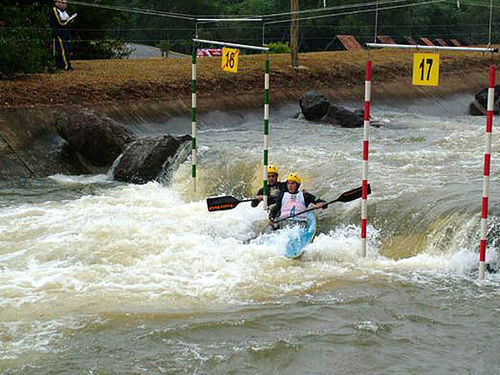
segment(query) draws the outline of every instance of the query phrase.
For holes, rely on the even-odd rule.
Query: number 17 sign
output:
[[[234,73],[238,73],[238,64],[239,50],[237,49],[233,49],[224,47],[222,53],[222,70]]]
[[[439,54],[419,53],[414,54],[413,71],[413,85],[438,86],[439,82],[439,62],[440,58]]]

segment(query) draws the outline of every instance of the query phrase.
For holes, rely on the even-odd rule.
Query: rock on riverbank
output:
[[[191,136],[176,138],[171,136],[155,137],[139,137],[121,123],[87,108],[76,106],[60,109],[51,109],[46,111],[26,110],[21,113],[11,110],[8,116],[0,117],[0,123],[3,122],[0,132],[0,178],[7,179],[42,177],[58,173],[72,175],[102,173],[110,169],[115,161],[125,150],[129,150],[126,154],[120,167],[120,173],[115,174],[120,181],[135,183],[145,183],[165,176],[165,171],[177,167],[187,156],[186,150]],[[16,129],[8,124],[21,123]],[[147,153],[144,149],[145,145],[152,145]],[[138,145],[144,146],[141,150]]]

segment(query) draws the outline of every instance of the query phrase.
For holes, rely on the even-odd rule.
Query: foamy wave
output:
[[[107,174],[91,175],[77,175],[79,176],[71,175],[56,174],[48,177],[48,178],[53,180],[61,184],[74,185],[83,185],[101,183],[109,183],[113,182],[113,177]]]
[[[38,320],[22,321],[6,321],[0,322],[0,353],[0,361],[5,361],[14,360],[22,356],[29,356],[43,355],[46,353],[60,353],[63,349],[57,349],[55,343],[62,339],[63,335],[63,331],[83,329],[89,320],[94,324],[101,324],[103,320],[97,317],[88,316],[84,318],[62,318],[45,321]]]

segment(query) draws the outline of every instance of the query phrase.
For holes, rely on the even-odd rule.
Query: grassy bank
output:
[[[144,101],[173,101],[190,97],[191,62],[189,58],[177,59],[117,60],[79,61],[74,62],[75,71],[66,73],[29,75],[10,80],[0,81],[0,107],[53,106],[74,104],[95,105]],[[290,68],[288,55],[270,55],[271,65],[271,94],[278,97],[284,92],[299,92],[314,88],[327,91],[333,90],[342,92],[351,91],[353,86],[362,87],[364,80],[364,66],[367,58],[373,61],[373,81],[387,86],[394,82],[391,92],[398,90],[399,82],[409,83],[411,78],[413,52],[398,50],[380,50],[369,52],[331,52],[300,54],[301,69]],[[223,73],[220,69],[220,59],[200,57],[198,71],[198,90],[201,96],[221,100],[241,94],[257,94],[262,96],[264,56],[260,55],[241,56],[239,74]],[[472,54],[441,53],[441,82],[454,81],[459,82],[471,74],[484,71],[485,76],[483,86],[487,84],[487,67],[493,62],[497,63],[500,59],[498,55],[476,53]],[[351,94],[356,98],[362,91]]]

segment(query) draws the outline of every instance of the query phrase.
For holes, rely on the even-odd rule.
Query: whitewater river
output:
[[[477,281],[479,230],[485,119],[464,114],[469,98],[460,96],[444,101],[421,100],[408,104],[375,103],[374,114],[381,126],[371,129],[370,180],[373,192],[369,199],[369,253],[366,259],[359,257],[360,201],[333,205],[319,214],[319,234],[300,261],[291,261],[282,256],[286,234],[260,235],[265,212],[243,203],[231,211],[208,213],[204,197],[220,194],[249,197],[259,188],[262,139],[261,111],[247,114],[214,112],[203,116],[199,134],[200,156],[199,192],[192,194],[189,161],[179,167],[169,184],[128,185],[111,181],[107,175],[70,177],[58,175],[36,181],[0,182],[0,374],[489,374],[500,374],[500,273],[487,275],[486,281]],[[334,199],[344,191],[360,186],[362,129],[344,129],[292,119],[296,105],[272,109],[271,134],[271,162],[278,165],[283,175],[294,170],[303,177],[305,189],[326,199]],[[497,124],[494,128],[488,260],[497,261],[500,243],[500,139]],[[171,123],[133,127],[137,131],[161,133],[191,128],[187,119],[174,119]]]

